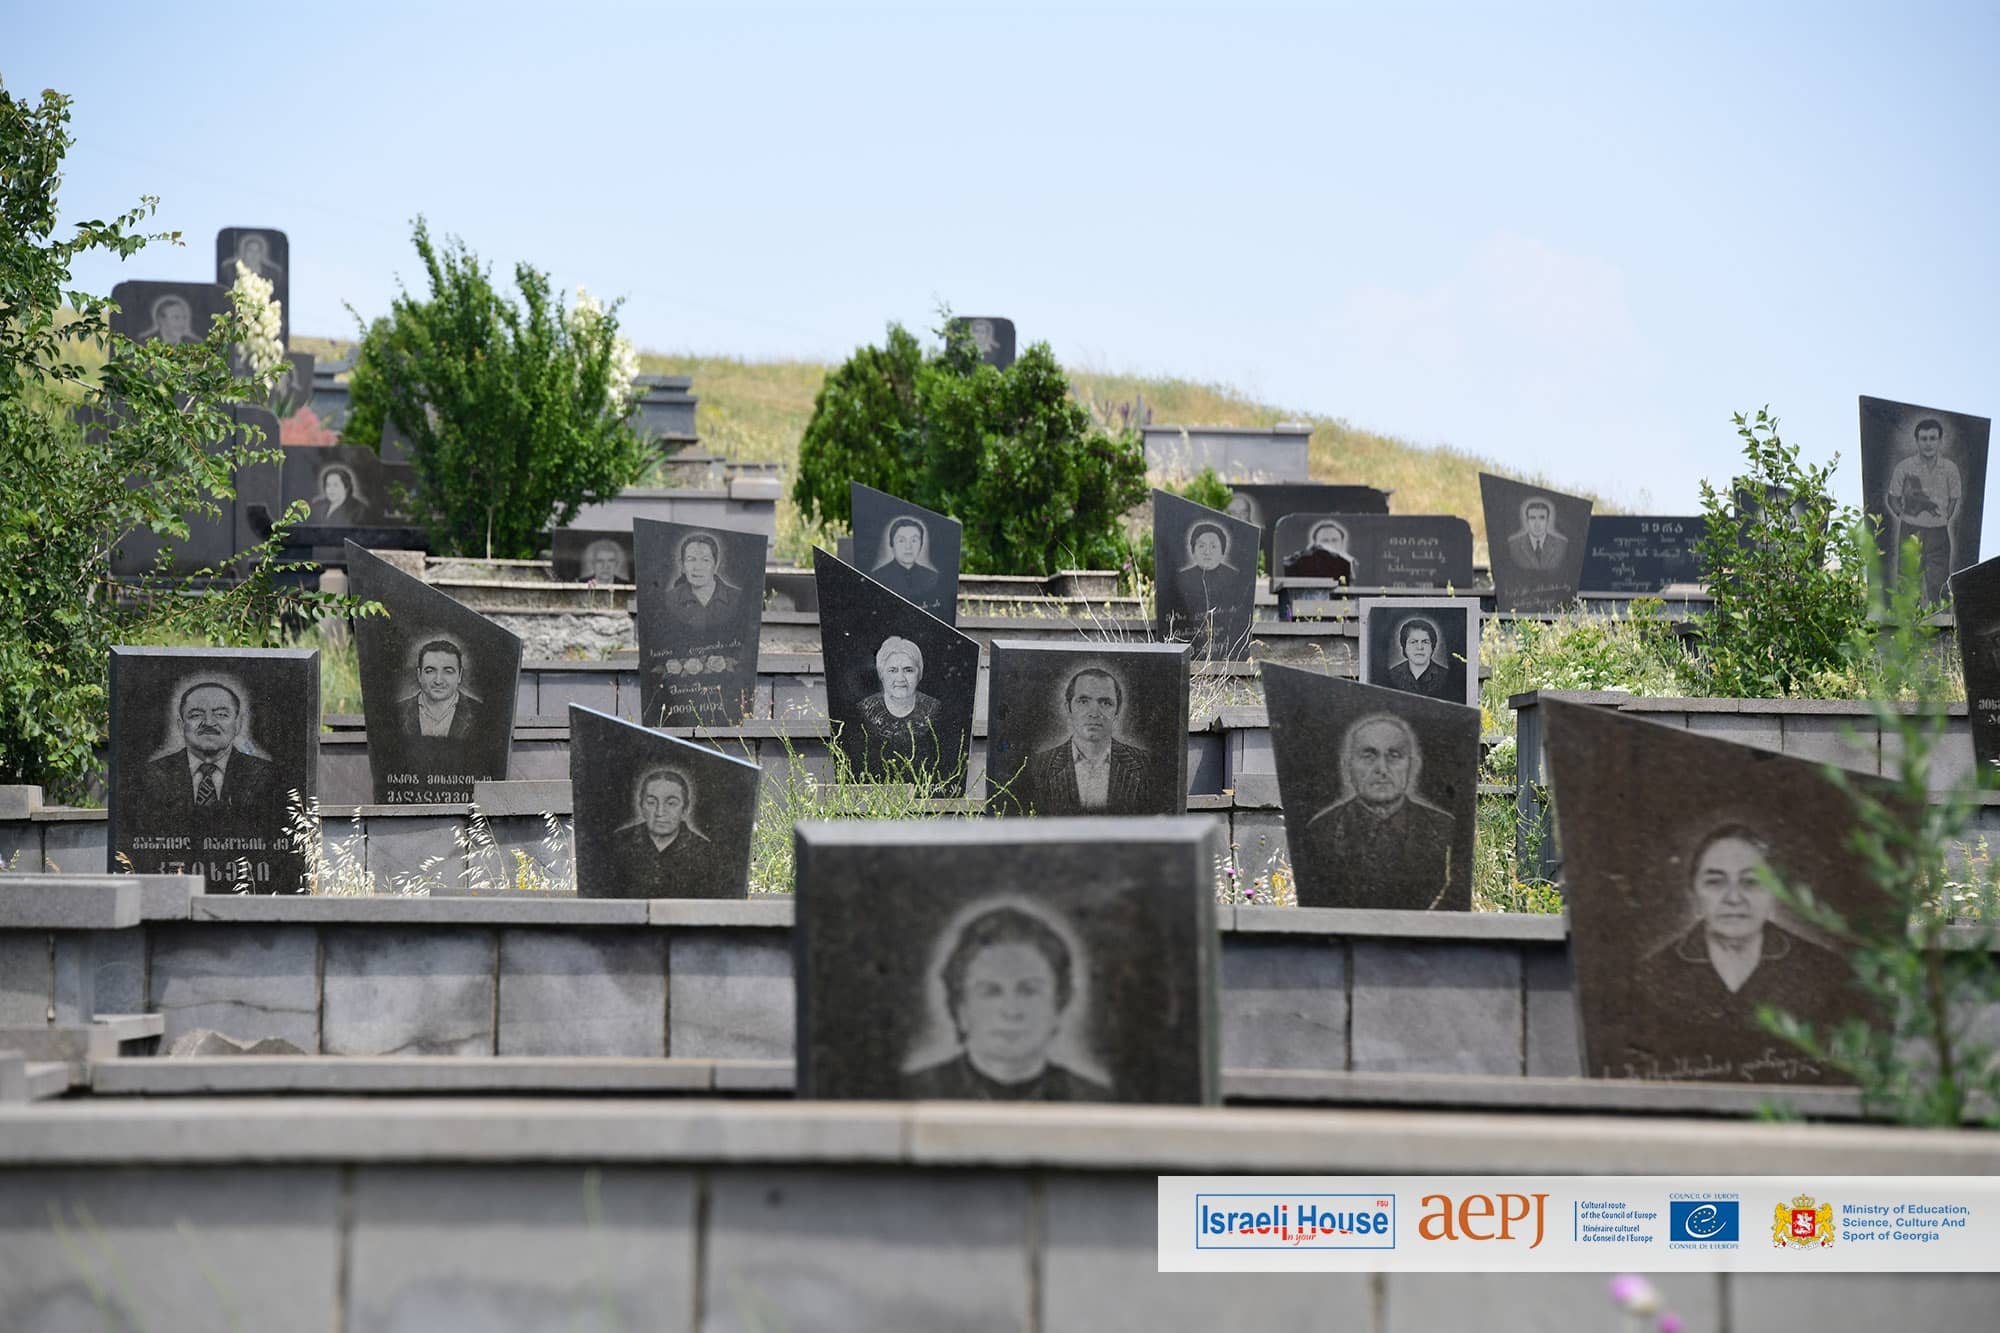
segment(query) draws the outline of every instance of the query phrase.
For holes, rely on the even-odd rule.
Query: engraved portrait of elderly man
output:
[[[397,718],[405,737],[463,739],[483,732],[485,705],[465,691],[466,665],[462,649],[450,639],[438,638],[423,643],[416,654],[416,691],[397,702]]]
[[[181,688],[174,706],[180,745],[146,763],[141,782],[141,824],[151,828],[186,828],[198,834],[220,827],[268,826],[275,834],[282,825],[285,798],[273,763],[248,750],[247,711],[237,689],[213,680],[198,680]]]
[[[740,590],[720,577],[720,544],[714,536],[704,532],[695,532],[682,541],[677,560],[678,573],[667,599],[667,614],[674,622],[689,629],[706,630],[730,627],[735,618]]]
[[[1541,495],[1524,500],[1520,508],[1521,528],[1507,538],[1508,554],[1515,565],[1523,569],[1540,572],[1553,572],[1562,568],[1568,545],[1568,538],[1554,529],[1554,502]]]
[[[950,1059],[904,1074],[902,1096],[914,1099],[1101,1101],[1111,1099],[1113,1090],[1053,1060],[1050,1054],[1076,994],[1076,973],[1084,967],[1060,934],[1042,918],[1014,906],[997,906],[974,917],[963,926],[947,954],[940,974],[947,1013],[959,1047]]]
[[[1072,674],[1065,689],[1063,718],[1070,735],[1058,744],[1035,754],[1023,771],[1025,804],[1031,813],[1042,815],[1137,814],[1150,811],[1149,797],[1158,782],[1150,752],[1117,739],[1115,733],[1125,702],[1124,684],[1104,667],[1087,666]]]
[[[1464,702],[1465,684],[1460,664],[1451,661],[1439,626],[1428,617],[1412,616],[1397,627],[1397,643],[1403,659],[1388,668],[1386,683],[1389,688],[1453,702]]]
[[[889,524],[886,535],[888,551],[870,572],[870,577],[912,603],[933,612],[940,603],[938,593],[940,577],[929,558],[929,536],[927,526],[914,516],[900,515]]]
[[[1652,1017],[1649,1033],[1629,1032],[1628,1042],[1663,1058],[1675,1054],[1729,1060],[1752,1055],[1773,1043],[1757,1025],[1757,1008],[1769,1004],[1822,1027],[1870,1014],[1865,995],[1854,987],[1851,970],[1839,955],[1774,922],[1775,895],[1763,876],[1770,859],[1770,844],[1763,834],[1748,824],[1728,819],[1702,835],[1689,862],[1688,880],[1670,890],[1687,894],[1698,918],[1691,927],[1639,960],[1635,976],[1638,994]]]
[[[715,864],[712,843],[694,824],[695,791],[687,776],[672,768],[656,767],[643,773],[634,791],[634,820],[611,833],[614,896],[639,898],[709,896],[715,892]]]
[[[1423,759],[1415,731],[1406,720],[1391,713],[1375,713],[1356,720],[1341,741],[1340,770],[1346,795],[1311,815],[1298,834],[1302,863],[1320,867],[1336,906],[1434,906],[1449,889],[1455,818],[1416,795]]]
[[[582,578],[586,581],[599,584],[625,584],[631,582],[630,564],[625,551],[619,542],[610,538],[600,538],[591,542],[584,550],[580,562]]]
[[[898,759],[905,766],[935,767],[939,758],[934,728],[940,705],[938,699],[919,690],[924,671],[924,658],[918,645],[905,637],[893,636],[884,639],[875,656],[875,669],[880,689],[862,698],[859,704],[860,719],[868,736],[870,757],[878,762]]]

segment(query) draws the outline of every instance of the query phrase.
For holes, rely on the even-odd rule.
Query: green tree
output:
[[[1722,492],[1704,480],[1701,489],[1707,528],[1697,551],[1713,607],[1701,620],[1698,652],[1689,660],[1689,690],[1724,697],[1782,697],[1797,694],[1813,680],[1848,668],[1850,642],[1867,617],[1866,547],[1856,510],[1834,500],[1828,483],[1839,458],[1818,466],[1801,463],[1798,447],[1783,442],[1776,419],[1760,408],[1753,418],[1734,414],[1749,470]]]
[[[488,269],[455,237],[438,247],[420,217],[412,235],[427,278],[430,295],[421,299],[404,290],[393,302],[391,315],[366,328],[350,380],[351,410],[346,437],[378,447],[384,421],[392,421],[408,439],[417,478],[415,505],[428,527],[434,552],[504,558],[533,558],[546,531],[569,522],[584,503],[608,499],[637,479],[647,463],[647,446],[627,423],[636,358],[619,334],[615,306],[605,310],[580,297],[575,309],[566,309],[545,274],[524,263],[514,268],[519,304],[493,288]]]
[[[1145,499],[1143,452],[1136,433],[1106,434],[1071,396],[1067,377],[1045,342],[1032,345],[1004,372],[981,362],[967,332],[947,325],[944,347],[927,353],[907,330],[892,324],[884,347],[864,347],[826,379],[801,442],[793,499],[802,513],[826,522],[851,523],[848,483],[857,481],[959,519],[963,526],[963,566],[968,572],[1041,574],[1067,567],[1116,567],[1131,556],[1118,520]]]
[[[69,288],[73,260],[93,250],[129,257],[153,241],[179,244],[179,233],[145,233],[140,227],[158,203],[150,196],[120,217],[79,223],[65,240],[56,236],[61,166],[71,144],[69,98],[49,90],[32,102],[0,89],[0,453],[0,783],[40,784],[57,800],[81,798],[106,731],[108,650],[115,643],[168,637],[254,647],[280,642],[286,625],[352,605],[280,585],[277,577],[303,567],[278,563],[285,526],[304,517],[303,504],[281,517],[269,540],[230,564],[231,585],[188,597],[193,581],[156,574],[114,586],[107,571],[112,546],[136,530],[186,538],[189,514],[218,515],[240,465],[279,458],[258,439],[233,436],[232,404],[262,402],[281,363],[261,350],[268,310],[240,283],[228,311],[194,344],[135,343],[112,331],[109,299]],[[231,374],[231,352],[253,347],[248,376]],[[234,438],[238,442],[211,452],[209,444]]]

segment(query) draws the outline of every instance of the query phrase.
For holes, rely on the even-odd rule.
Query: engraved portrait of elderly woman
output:
[[[880,689],[860,699],[859,714],[868,737],[870,755],[879,761],[897,759],[908,765],[934,766],[938,757],[934,732],[940,701],[919,689],[924,674],[924,659],[919,646],[907,638],[892,636],[884,640],[875,654],[875,669]]]
[[[1774,921],[1775,895],[1763,875],[1770,858],[1770,841],[1750,824],[1728,820],[1708,830],[1695,845],[1686,883],[1673,887],[1686,894],[1698,919],[1639,960],[1635,978],[1640,998],[1652,1017],[1649,1033],[1631,1032],[1628,1040],[1662,1058],[1682,1054],[1726,1062],[1750,1058],[1774,1042],[1757,1024],[1757,1008],[1768,1004],[1823,1027],[1870,1014],[1864,995],[1853,987],[1851,970],[1839,955]]]
[[[946,952],[938,976],[949,1027],[956,1037],[956,1051],[947,1059],[904,1072],[901,1095],[915,1099],[1110,1101],[1113,1089],[1060,1062],[1053,1054],[1069,1023],[1088,965],[1055,927],[1038,914],[1013,905],[999,905],[976,914],[959,927]]]

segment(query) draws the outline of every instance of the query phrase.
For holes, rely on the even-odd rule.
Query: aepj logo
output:
[[[1670,1205],[1670,1225],[1669,1240],[1673,1242],[1700,1242],[1723,1243],[1740,1241],[1739,1203],[1735,1200],[1705,1201],[1671,1200]]]

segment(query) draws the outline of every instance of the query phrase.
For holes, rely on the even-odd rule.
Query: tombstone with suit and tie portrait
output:
[[[840,557],[891,591],[949,625],[955,625],[963,530],[958,521],[862,484],[850,482],[850,499],[853,527],[853,552]]]
[[[200,875],[208,892],[293,893],[305,891],[306,859],[295,827],[314,809],[319,737],[319,664],[316,650],[232,650],[114,647],[110,665],[111,732],[108,868],[136,873],[184,873]]]
[[[988,800],[996,812],[1044,815],[1130,815],[1182,813],[1186,808],[1189,661],[1185,644],[1075,645],[1059,642],[998,639],[993,643],[989,707]]]
[[[1587,547],[1592,501],[1481,472],[1479,477],[1497,611],[1551,612],[1573,604],[1579,591]]]

